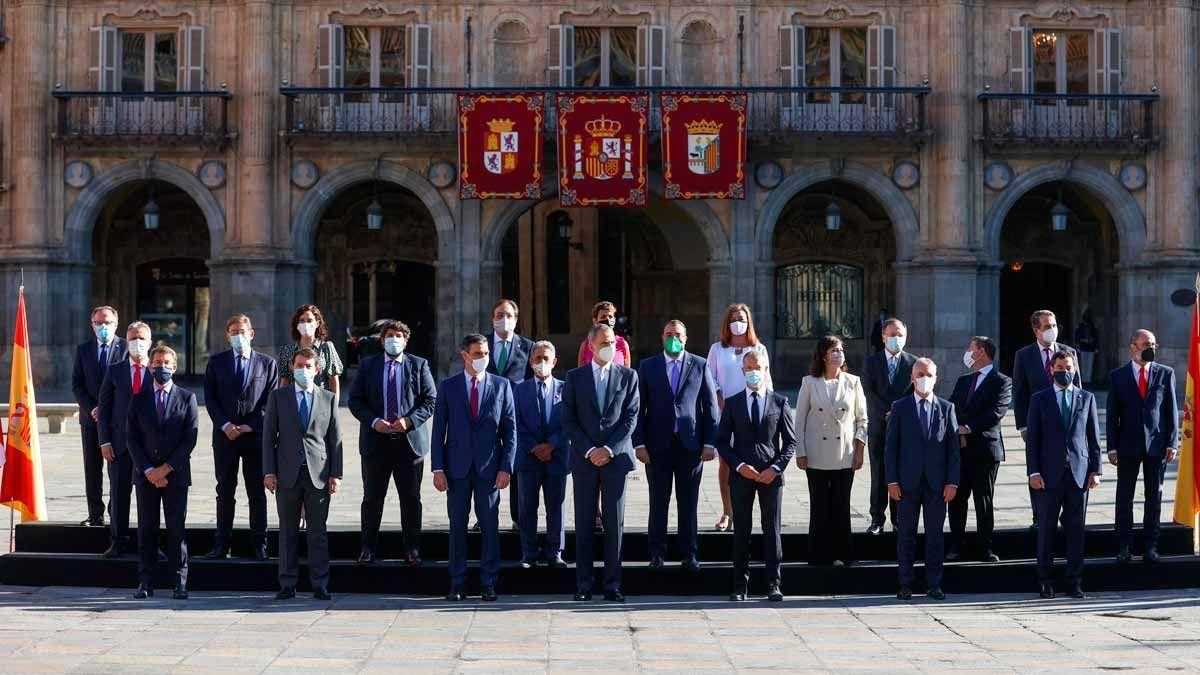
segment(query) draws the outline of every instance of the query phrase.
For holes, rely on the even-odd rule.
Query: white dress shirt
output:
[[[746,396],[747,414],[753,422],[753,406],[754,400],[751,395],[758,395],[760,424],[765,412],[765,410],[768,392],[766,387],[762,385],[759,391],[755,391],[747,387],[744,389]],[[774,469],[777,473],[782,472],[777,464],[772,464],[770,468]],[[734,467],[735,472],[747,464],[743,462]]]

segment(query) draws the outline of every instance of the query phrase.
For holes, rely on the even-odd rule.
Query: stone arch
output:
[[[1050,182],[1061,181],[1081,187],[1102,204],[1112,218],[1118,233],[1120,263],[1137,262],[1145,248],[1147,234],[1144,214],[1135,198],[1108,172],[1092,166],[1056,163],[1043,165],[1021,174],[1001,193],[988,211],[984,224],[983,254],[989,262],[999,261],[1001,235],[1007,215],[1020,198],[1037,186]]]
[[[97,218],[114,191],[126,184],[147,180],[147,173],[151,179],[166,182],[184,191],[197,206],[205,218],[210,240],[210,260],[220,259],[225,237],[225,213],[221,204],[193,173],[173,163],[153,161],[148,172],[144,161],[131,161],[114,166],[97,177],[83,189],[68,211],[65,220],[65,237],[68,258],[72,261],[90,263],[92,256],[92,238]]]
[[[834,170],[828,163],[800,168],[790,175],[772,190],[759,212],[755,229],[755,244],[759,263],[773,261],[774,233],[778,218],[793,197],[812,185],[828,181],[843,181],[859,187],[875,198],[887,214],[892,224],[896,242],[896,261],[901,262],[912,260],[919,242],[920,230],[917,214],[908,198],[892,182],[890,178],[870,167],[853,162],[846,162],[840,172]]]

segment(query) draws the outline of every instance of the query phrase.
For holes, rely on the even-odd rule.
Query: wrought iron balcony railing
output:
[[[228,103],[232,96],[228,91],[154,92],[67,92],[57,91],[52,93],[58,101],[58,136],[63,142],[85,144],[115,144],[142,143],[176,145],[205,145],[222,146],[229,140],[228,117]]]
[[[1155,143],[1157,132],[1154,115],[1158,94],[1021,94],[984,92],[978,96],[982,109],[982,139],[990,149],[1001,149],[1008,147],[1034,146],[1051,148],[1065,146],[1102,149],[1143,149]]]
[[[894,137],[900,139],[923,137],[928,132],[925,108],[929,87],[654,87],[632,87],[619,90],[647,92],[654,101],[660,93],[691,91],[745,91],[749,97],[748,130],[752,133],[780,133],[822,136]],[[530,92],[545,93],[551,106],[556,92],[596,92],[596,88],[436,88],[284,88],[279,91],[286,99],[286,132],[292,136],[403,136],[421,134],[453,134],[457,127],[456,95],[460,93],[503,93]],[[659,129],[658,106],[652,105],[650,129]],[[554,130],[553,114],[547,114],[547,129]]]

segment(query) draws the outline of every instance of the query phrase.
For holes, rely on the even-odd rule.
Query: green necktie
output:
[[[1069,390],[1063,390],[1063,395],[1061,401],[1061,411],[1064,427],[1069,429],[1069,425],[1071,414],[1070,406],[1068,400],[1068,396]]]
[[[501,346],[500,353],[497,359],[497,373],[501,374],[504,372],[508,354],[508,341],[502,341]]]

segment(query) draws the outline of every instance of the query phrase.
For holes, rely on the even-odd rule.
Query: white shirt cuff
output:
[[[738,464],[735,468],[735,472],[739,472],[740,474],[740,469],[745,466],[747,464],[743,462]]]
[[[229,422],[227,422],[221,427],[222,431],[226,432],[231,428],[236,428],[236,426]]]
[[[1033,473],[1028,476],[1030,478],[1037,477],[1041,477],[1040,471],[1036,473]]]

